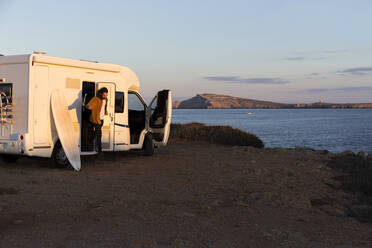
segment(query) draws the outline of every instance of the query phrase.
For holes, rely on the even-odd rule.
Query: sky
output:
[[[103,1],[7,0],[0,0],[0,54],[10,55],[30,53],[41,50],[52,56],[91,60],[124,65],[132,69],[139,77],[142,95],[147,99],[162,89],[171,89],[175,99],[184,99],[200,93],[226,94],[239,97],[288,103],[308,103],[321,101],[339,103],[372,102],[372,1],[368,0],[305,0],[263,0],[259,1],[241,0],[220,1],[172,0]]]

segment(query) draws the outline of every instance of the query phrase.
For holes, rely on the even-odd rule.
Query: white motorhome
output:
[[[70,134],[78,145],[78,151],[80,155],[95,155],[96,151],[93,132],[93,127],[89,120],[90,112],[85,106],[101,87],[108,88],[107,107],[108,114],[104,118],[104,123],[102,127],[102,151],[124,151],[132,149],[144,149],[147,154],[152,155],[154,146],[166,145],[169,135],[172,110],[171,91],[165,90],[158,92],[148,107],[139,93],[140,86],[138,78],[133,71],[126,67],[118,65],[54,57],[45,55],[44,53],[37,52],[29,55],[0,56],[0,93],[1,97],[0,110],[0,157],[9,162],[14,161],[20,156],[34,156],[51,158],[56,166],[66,166],[69,162],[59,138],[52,112],[51,97],[54,90],[62,91],[68,106],[66,106],[73,126],[74,133]]]

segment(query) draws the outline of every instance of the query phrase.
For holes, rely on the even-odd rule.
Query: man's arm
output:
[[[91,110],[93,105],[94,105],[96,101],[97,100],[93,97],[86,106],[87,109]]]

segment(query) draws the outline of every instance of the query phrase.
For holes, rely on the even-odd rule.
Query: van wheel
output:
[[[60,142],[58,140],[54,147],[52,154],[52,163],[54,167],[60,168],[64,168],[68,166],[69,164],[69,163],[68,159]]]
[[[149,133],[145,135],[145,138],[143,143],[143,147],[142,149],[145,156],[152,156],[154,153],[154,146],[152,134]]]
[[[19,158],[19,156],[15,155],[1,155],[1,160],[7,163],[15,163]]]

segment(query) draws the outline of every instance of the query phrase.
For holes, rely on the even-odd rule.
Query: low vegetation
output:
[[[264,148],[264,143],[256,135],[249,133],[243,131],[229,126],[208,126],[204,124],[200,123],[189,123],[187,124],[172,124],[171,128],[170,139],[174,140],[178,139],[190,141],[205,141],[218,144],[233,146],[252,146],[258,148]]]
[[[357,202],[352,206],[348,206],[348,210],[347,212],[350,216],[355,217],[359,220],[363,222],[368,222],[372,223],[372,159],[360,154],[356,155],[351,152],[347,153],[344,153],[337,156],[329,162],[329,166],[343,173],[337,179],[342,182],[343,187],[345,190],[353,192],[357,197]]]

